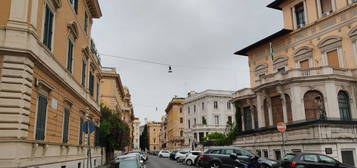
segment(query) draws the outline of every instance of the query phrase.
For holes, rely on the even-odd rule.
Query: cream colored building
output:
[[[350,0],[276,0],[267,6],[282,11],[284,22],[284,29],[257,42],[235,53],[237,54],[247,56],[249,60],[251,88],[243,89],[236,92],[232,101],[240,107],[237,111],[241,117],[241,130],[234,145],[242,146],[255,152],[259,155],[275,159],[280,158],[283,153],[290,152],[314,152],[326,154],[345,163],[357,165],[357,121],[356,94],[357,70],[357,4]],[[281,136],[276,129],[277,122],[283,122],[287,124],[287,132],[285,133],[286,149],[281,148]]]
[[[140,150],[140,122],[139,118],[135,118],[133,122],[133,150]]]
[[[183,132],[184,130],[184,115],[182,107],[182,103],[186,100],[183,98],[174,97],[168,104],[166,110],[165,108],[166,113],[167,129],[166,127],[167,137],[167,149],[170,150],[181,149],[184,142]]]
[[[130,129],[130,142],[131,142],[126,148],[125,146],[125,151],[129,151],[132,149],[133,145],[133,136],[134,116],[133,107],[131,103],[131,96],[127,87],[123,86],[120,76],[117,72],[115,68],[107,67],[103,67],[102,69],[101,92],[101,103],[102,103],[111,109],[117,111],[120,118],[127,123]]]
[[[79,1],[59,0],[1,0],[0,11],[0,118],[0,167],[12,168],[19,167],[82,167],[87,166],[87,137],[81,130],[84,121],[90,120],[99,126],[100,117],[99,98],[99,89],[101,74],[101,67],[100,60],[91,36],[91,29],[93,20],[102,16],[98,1],[94,0]],[[93,167],[102,163],[101,149],[96,142],[97,133],[90,133],[92,163]]]
[[[167,135],[167,115],[165,115],[161,117],[161,123],[162,123],[161,125],[159,139],[160,137],[160,141],[159,145],[161,149],[167,149],[168,136]]]
[[[152,151],[160,150],[161,149],[160,144],[160,137],[159,139],[161,124],[163,123],[159,122],[155,122],[151,121],[147,123],[147,127],[149,143],[149,150]]]

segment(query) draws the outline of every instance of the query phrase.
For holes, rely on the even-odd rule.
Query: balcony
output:
[[[197,125],[193,125],[192,128],[193,129],[213,129],[211,128],[216,129],[225,129],[226,127],[226,125],[210,125],[196,124]]]
[[[323,66],[325,67],[316,67],[308,69],[302,70],[304,69],[292,69],[288,71],[284,72],[278,72],[271,74],[266,75],[257,80],[256,81],[256,87],[259,87],[271,84],[280,83],[284,83],[288,82],[292,80],[317,79],[321,79],[334,77],[338,78],[348,78],[354,80],[353,78],[357,77],[357,69],[350,69],[336,68],[328,66]],[[240,92],[249,92],[248,91],[241,91],[237,91]]]

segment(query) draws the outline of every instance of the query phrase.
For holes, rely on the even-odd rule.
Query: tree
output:
[[[101,105],[101,113],[102,115],[100,127],[100,137],[101,145],[106,148],[105,149],[106,155],[106,159],[107,163],[113,159],[114,154],[114,150],[121,150],[130,143],[129,126],[124,121],[120,119],[120,116],[117,111],[112,110],[107,107],[103,105]]]
[[[145,125],[142,133],[140,136],[140,146],[141,150],[145,150],[144,151],[149,148],[149,140],[147,128],[147,125]]]

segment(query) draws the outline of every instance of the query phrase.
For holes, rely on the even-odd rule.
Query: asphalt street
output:
[[[181,164],[183,163],[178,163],[175,161],[168,158],[160,158],[156,156],[149,156],[149,158],[145,165],[146,168],[196,168],[193,166],[189,166]]]

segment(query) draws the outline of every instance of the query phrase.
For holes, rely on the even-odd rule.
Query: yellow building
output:
[[[239,105],[238,111],[242,121],[240,126],[242,130],[238,135],[235,145],[245,147],[265,157],[279,159],[285,152],[314,152],[326,154],[348,164],[357,165],[357,147],[356,128],[357,110],[356,106],[357,58],[357,5],[355,0],[276,0],[267,6],[282,11],[284,18],[284,29],[257,42],[235,53],[237,54],[247,56],[249,61],[251,88],[243,89],[236,92],[235,97],[232,101]],[[281,135],[276,130],[277,122],[283,122],[287,124],[287,131],[285,135],[287,147],[281,149]]]
[[[149,150],[152,151],[160,150],[161,149],[160,144],[160,137],[159,139],[161,124],[163,123],[159,122],[154,122],[152,121],[147,123],[147,127],[149,143]]]
[[[87,165],[87,142],[86,135],[81,132],[82,124],[85,120],[92,120],[96,125],[100,122],[99,95],[99,89],[101,73],[101,66],[99,57],[91,37],[91,28],[94,19],[102,16],[98,1],[94,0],[79,1],[75,0],[1,0],[0,12],[0,127],[0,167],[64,167],[75,166],[82,167]],[[101,164],[101,148],[95,145],[95,132],[90,135],[92,150],[92,165],[97,166]]]
[[[183,103],[185,99],[183,98],[178,98],[176,97],[171,100],[166,109],[167,121],[167,140],[168,138],[167,144],[167,148],[168,150],[181,149],[184,144],[183,129],[184,131],[184,115],[182,109],[182,103]]]
[[[121,79],[119,74],[117,73],[115,68],[103,67],[102,69],[101,92],[101,103],[113,110],[115,110],[118,112],[118,116],[122,118],[121,119],[127,123],[130,129],[130,139],[133,139],[133,126],[134,116],[133,107],[131,103],[131,97],[128,88],[123,86]],[[132,143],[125,148],[126,152],[132,149]]]

